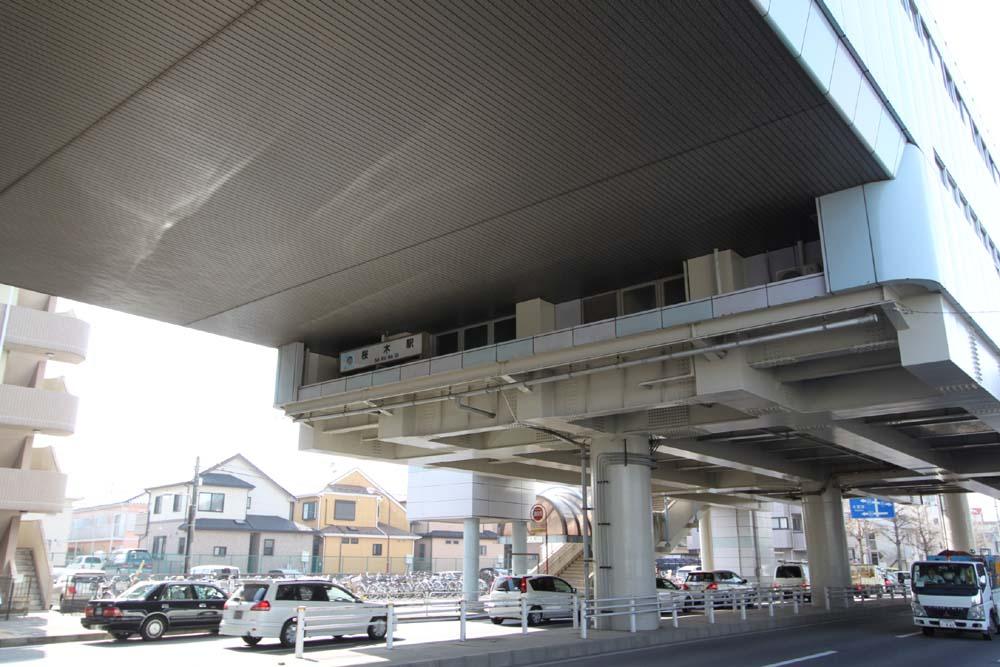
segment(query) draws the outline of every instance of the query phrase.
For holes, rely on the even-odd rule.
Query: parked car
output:
[[[276,568],[268,570],[267,575],[273,577],[296,578],[301,578],[305,576],[300,570],[281,568]]]
[[[82,612],[89,600],[98,597],[100,585],[108,580],[108,576],[104,571],[87,568],[68,569],[61,573],[54,581],[52,599],[56,601],[59,611],[63,613]]]
[[[188,581],[171,581],[165,582],[145,581],[136,584],[114,599],[90,601],[85,609],[85,614],[81,622],[84,628],[105,630],[118,641],[124,641],[137,632],[145,641],[158,641],[165,633],[207,631],[214,634],[218,632],[227,595],[219,588],[206,582]]]
[[[239,578],[241,573],[238,567],[227,565],[215,565],[209,564],[191,567],[189,574],[193,577],[208,577],[216,579],[222,579]]]
[[[102,556],[92,555],[83,555],[75,558],[66,565],[66,569],[69,570],[92,569],[99,570],[103,569],[105,560]]]
[[[528,625],[540,625],[545,620],[573,618],[571,610],[576,590],[567,582],[559,577],[544,575],[534,576],[500,576],[494,582],[489,594],[487,610],[492,622],[497,625],[508,619],[520,619],[520,599],[522,595],[527,599]]]
[[[685,581],[681,586],[681,590],[702,593],[709,591],[716,592],[714,599],[721,605],[731,604],[733,597],[737,591],[749,591],[754,589],[746,579],[731,571],[721,570],[714,570],[710,571],[696,570],[687,573]],[[689,597],[685,601],[684,606],[685,612],[703,605],[699,598]],[[752,596],[747,606],[756,606],[756,598]]]
[[[656,577],[656,583],[657,595],[662,607],[665,611],[669,611],[673,609],[674,601],[679,597],[681,589],[671,579],[664,577]]]
[[[152,564],[153,558],[149,551],[144,549],[122,549],[114,552],[111,557],[109,563],[104,569],[116,573],[132,573],[147,568]]]
[[[772,587],[785,590],[784,599],[791,599],[793,594],[791,589],[797,588],[805,590],[810,587],[809,568],[807,563],[799,561],[781,561],[775,566]],[[804,597],[805,601],[811,600],[811,595],[807,593]]]
[[[337,630],[336,638],[352,634],[367,634],[373,641],[385,638],[387,631],[387,618],[379,612],[368,613],[367,609],[381,609],[378,605],[366,603],[345,588],[326,580],[309,579],[287,580],[260,579],[245,581],[226,603],[221,628],[221,635],[241,637],[247,645],[255,646],[264,638],[278,639],[283,646],[291,648],[295,644],[297,607],[340,607],[357,609],[357,617],[346,617],[344,622],[357,624]]]

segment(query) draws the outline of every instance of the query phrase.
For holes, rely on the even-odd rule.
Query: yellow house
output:
[[[315,554],[320,570],[325,573],[406,573],[412,561],[414,545],[419,536],[410,533],[406,510],[395,498],[358,469],[354,469],[333,481],[318,493],[299,497],[296,501],[295,520],[316,530],[320,536]]]

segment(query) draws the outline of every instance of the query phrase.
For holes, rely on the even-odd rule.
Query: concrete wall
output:
[[[535,482],[528,480],[515,480],[461,471],[411,466],[409,470],[407,507],[410,521],[435,520],[448,520],[478,517],[484,519],[507,520],[526,520],[531,506],[536,500]]]

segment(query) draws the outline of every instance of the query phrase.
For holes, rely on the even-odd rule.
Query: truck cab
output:
[[[926,636],[932,636],[938,628],[981,633],[983,639],[990,640],[998,631],[998,601],[1000,597],[1000,559],[994,556],[980,556],[966,552],[945,551],[913,564],[911,570],[912,609],[914,622]]]

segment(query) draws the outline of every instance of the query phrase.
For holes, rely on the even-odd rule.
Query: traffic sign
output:
[[[895,518],[894,502],[868,497],[850,498],[850,513],[852,518]]]
[[[545,519],[546,514],[543,506],[539,504],[536,504],[531,507],[529,515],[532,521],[536,523],[542,523]]]

